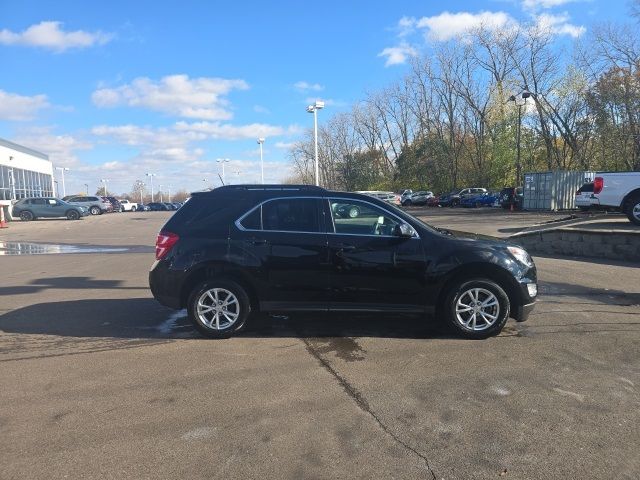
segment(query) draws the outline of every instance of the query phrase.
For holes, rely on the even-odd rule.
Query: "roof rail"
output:
[[[295,185],[271,184],[234,184],[232,185],[225,185],[208,191],[194,192],[195,193],[199,193],[220,192],[234,190],[259,191],[320,191],[324,192],[327,189],[313,185],[301,185],[303,184]]]

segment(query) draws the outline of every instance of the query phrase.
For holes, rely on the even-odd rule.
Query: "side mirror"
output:
[[[401,223],[395,226],[395,235],[401,237],[408,238],[413,237],[416,233],[413,227],[410,225],[406,223]]]

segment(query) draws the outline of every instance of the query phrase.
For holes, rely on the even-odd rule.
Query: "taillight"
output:
[[[594,182],[594,194],[599,194],[603,190],[604,184],[604,179],[601,177],[595,177]]]
[[[161,260],[166,256],[176,243],[179,239],[179,236],[173,233],[165,231],[161,231],[158,235],[156,241],[156,246],[155,255],[157,260]]]

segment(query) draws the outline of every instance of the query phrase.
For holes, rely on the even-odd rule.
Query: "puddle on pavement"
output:
[[[84,246],[61,244],[47,244],[18,242],[0,242],[0,256],[5,255],[28,255],[51,254],[67,254],[90,253],[115,253],[128,252],[132,250],[131,248],[108,247],[92,246]]]

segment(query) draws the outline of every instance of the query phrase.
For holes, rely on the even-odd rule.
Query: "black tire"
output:
[[[31,221],[35,219],[35,217],[31,211],[23,211],[20,213],[20,217],[22,221]]]
[[[509,317],[510,309],[510,304],[509,297],[501,286],[492,280],[484,278],[473,278],[473,279],[461,281],[453,285],[442,306],[441,313],[442,313],[444,322],[449,329],[458,335],[470,339],[482,339],[499,334]],[[476,330],[464,326],[458,318],[456,311],[456,307],[458,300],[462,298],[465,302],[465,295],[472,289],[480,289],[482,297],[480,300],[487,298],[482,291],[489,291],[497,300],[498,310],[491,310],[497,317],[489,327],[481,330]],[[462,313],[461,318],[465,318]],[[471,314],[471,312],[463,312]]]
[[[585,212],[589,211],[590,209],[589,207],[585,206],[580,206],[578,207],[580,211]]]
[[[91,214],[92,215],[98,215],[102,213],[101,209],[100,208],[96,206],[92,206],[89,210],[89,211]]]
[[[640,195],[634,195],[631,199],[627,201],[627,206],[626,210],[627,216],[630,222],[634,223],[636,225],[640,225]]]
[[[410,200],[406,200],[404,204],[406,206],[410,206],[412,205],[412,201]]]
[[[137,211],[136,210],[136,207],[134,206],[133,205],[130,211],[133,212]]]
[[[219,339],[224,338],[228,338],[242,329],[245,325],[251,311],[251,304],[247,293],[240,285],[233,281],[221,278],[223,279],[211,279],[198,284],[193,290],[189,297],[187,305],[188,316],[195,327],[204,337]],[[199,299],[208,291],[214,289],[222,289],[231,293],[237,299],[238,307],[238,316],[234,323],[227,328],[222,328],[218,330],[205,325],[198,315],[197,310]]]
[[[75,210],[69,210],[66,214],[66,218],[69,220],[77,220],[80,218],[80,214]]]

